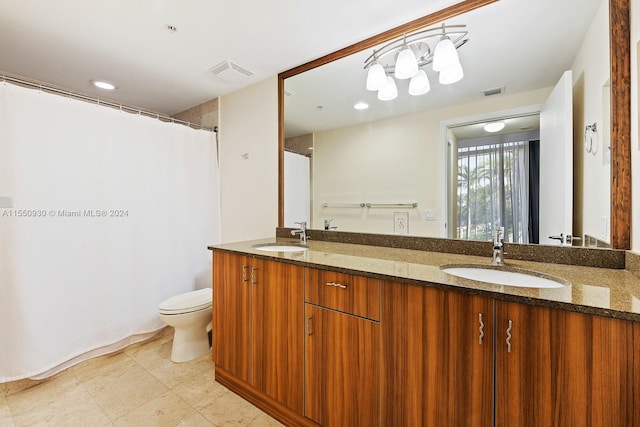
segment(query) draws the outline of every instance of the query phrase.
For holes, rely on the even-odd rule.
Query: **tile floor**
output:
[[[67,426],[248,426],[254,427],[281,426],[278,422],[214,381],[214,368],[209,354],[191,362],[173,363],[170,359],[173,329],[165,328],[150,340],[130,346],[119,352],[86,361],[43,381],[25,380],[0,384],[0,427]]]

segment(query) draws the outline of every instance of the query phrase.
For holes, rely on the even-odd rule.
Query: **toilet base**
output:
[[[190,361],[203,356],[211,351],[208,335],[205,327],[200,328],[175,328],[174,333],[171,357],[172,361],[177,363]]]

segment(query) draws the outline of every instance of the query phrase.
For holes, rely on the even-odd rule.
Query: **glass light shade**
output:
[[[400,51],[396,60],[395,69],[395,77],[398,79],[407,79],[412,77],[418,73],[418,67],[415,55],[406,45]]]
[[[439,72],[439,82],[442,84],[451,84],[456,82],[462,79],[464,75],[462,67],[459,63],[451,66]]]
[[[378,91],[378,99],[384,101],[388,101],[392,100],[396,98],[398,94],[396,85],[394,80],[391,76],[387,76],[387,83],[383,88]]]
[[[367,90],[376,91],[380,90],[386,85],[387,79],[386,73],[382,65],[375,61],[369,68],[367,76],[366,86]]]
[[[458,55],[455,46],[448,36],[443,36],[437,44],[435,48],[432,66],[434,71],[442,71],[455,64],[460,64]]]
[[[425,94],[430,91],[430,83],[428,78],[424,70],[419,70],[417,74],[411,78],[409,86],[409,94],[416,96]]]

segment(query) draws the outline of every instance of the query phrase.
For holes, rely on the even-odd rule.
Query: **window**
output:
[[[457,238],[469,240],[491,240],[494,228],[502,225],[505,229],[505,241],[525,243],[530,242],[531,227],[537,226],[537,213],[533,214],[537,209],[537,183],[530,181],[530,173],[536,182],[537,176],[535,161],[530,162],[530,148],[538,150],[538,142],[520,141],[477,145],[459,146],[458,151],[457,221]]]

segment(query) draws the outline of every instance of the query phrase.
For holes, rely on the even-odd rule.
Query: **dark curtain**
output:
[[[528,231],[529,237],[529,243],[539,244],[539,200],[540,162],[540,145],[539,141],[530,141],[529,144],[529,227]]]

